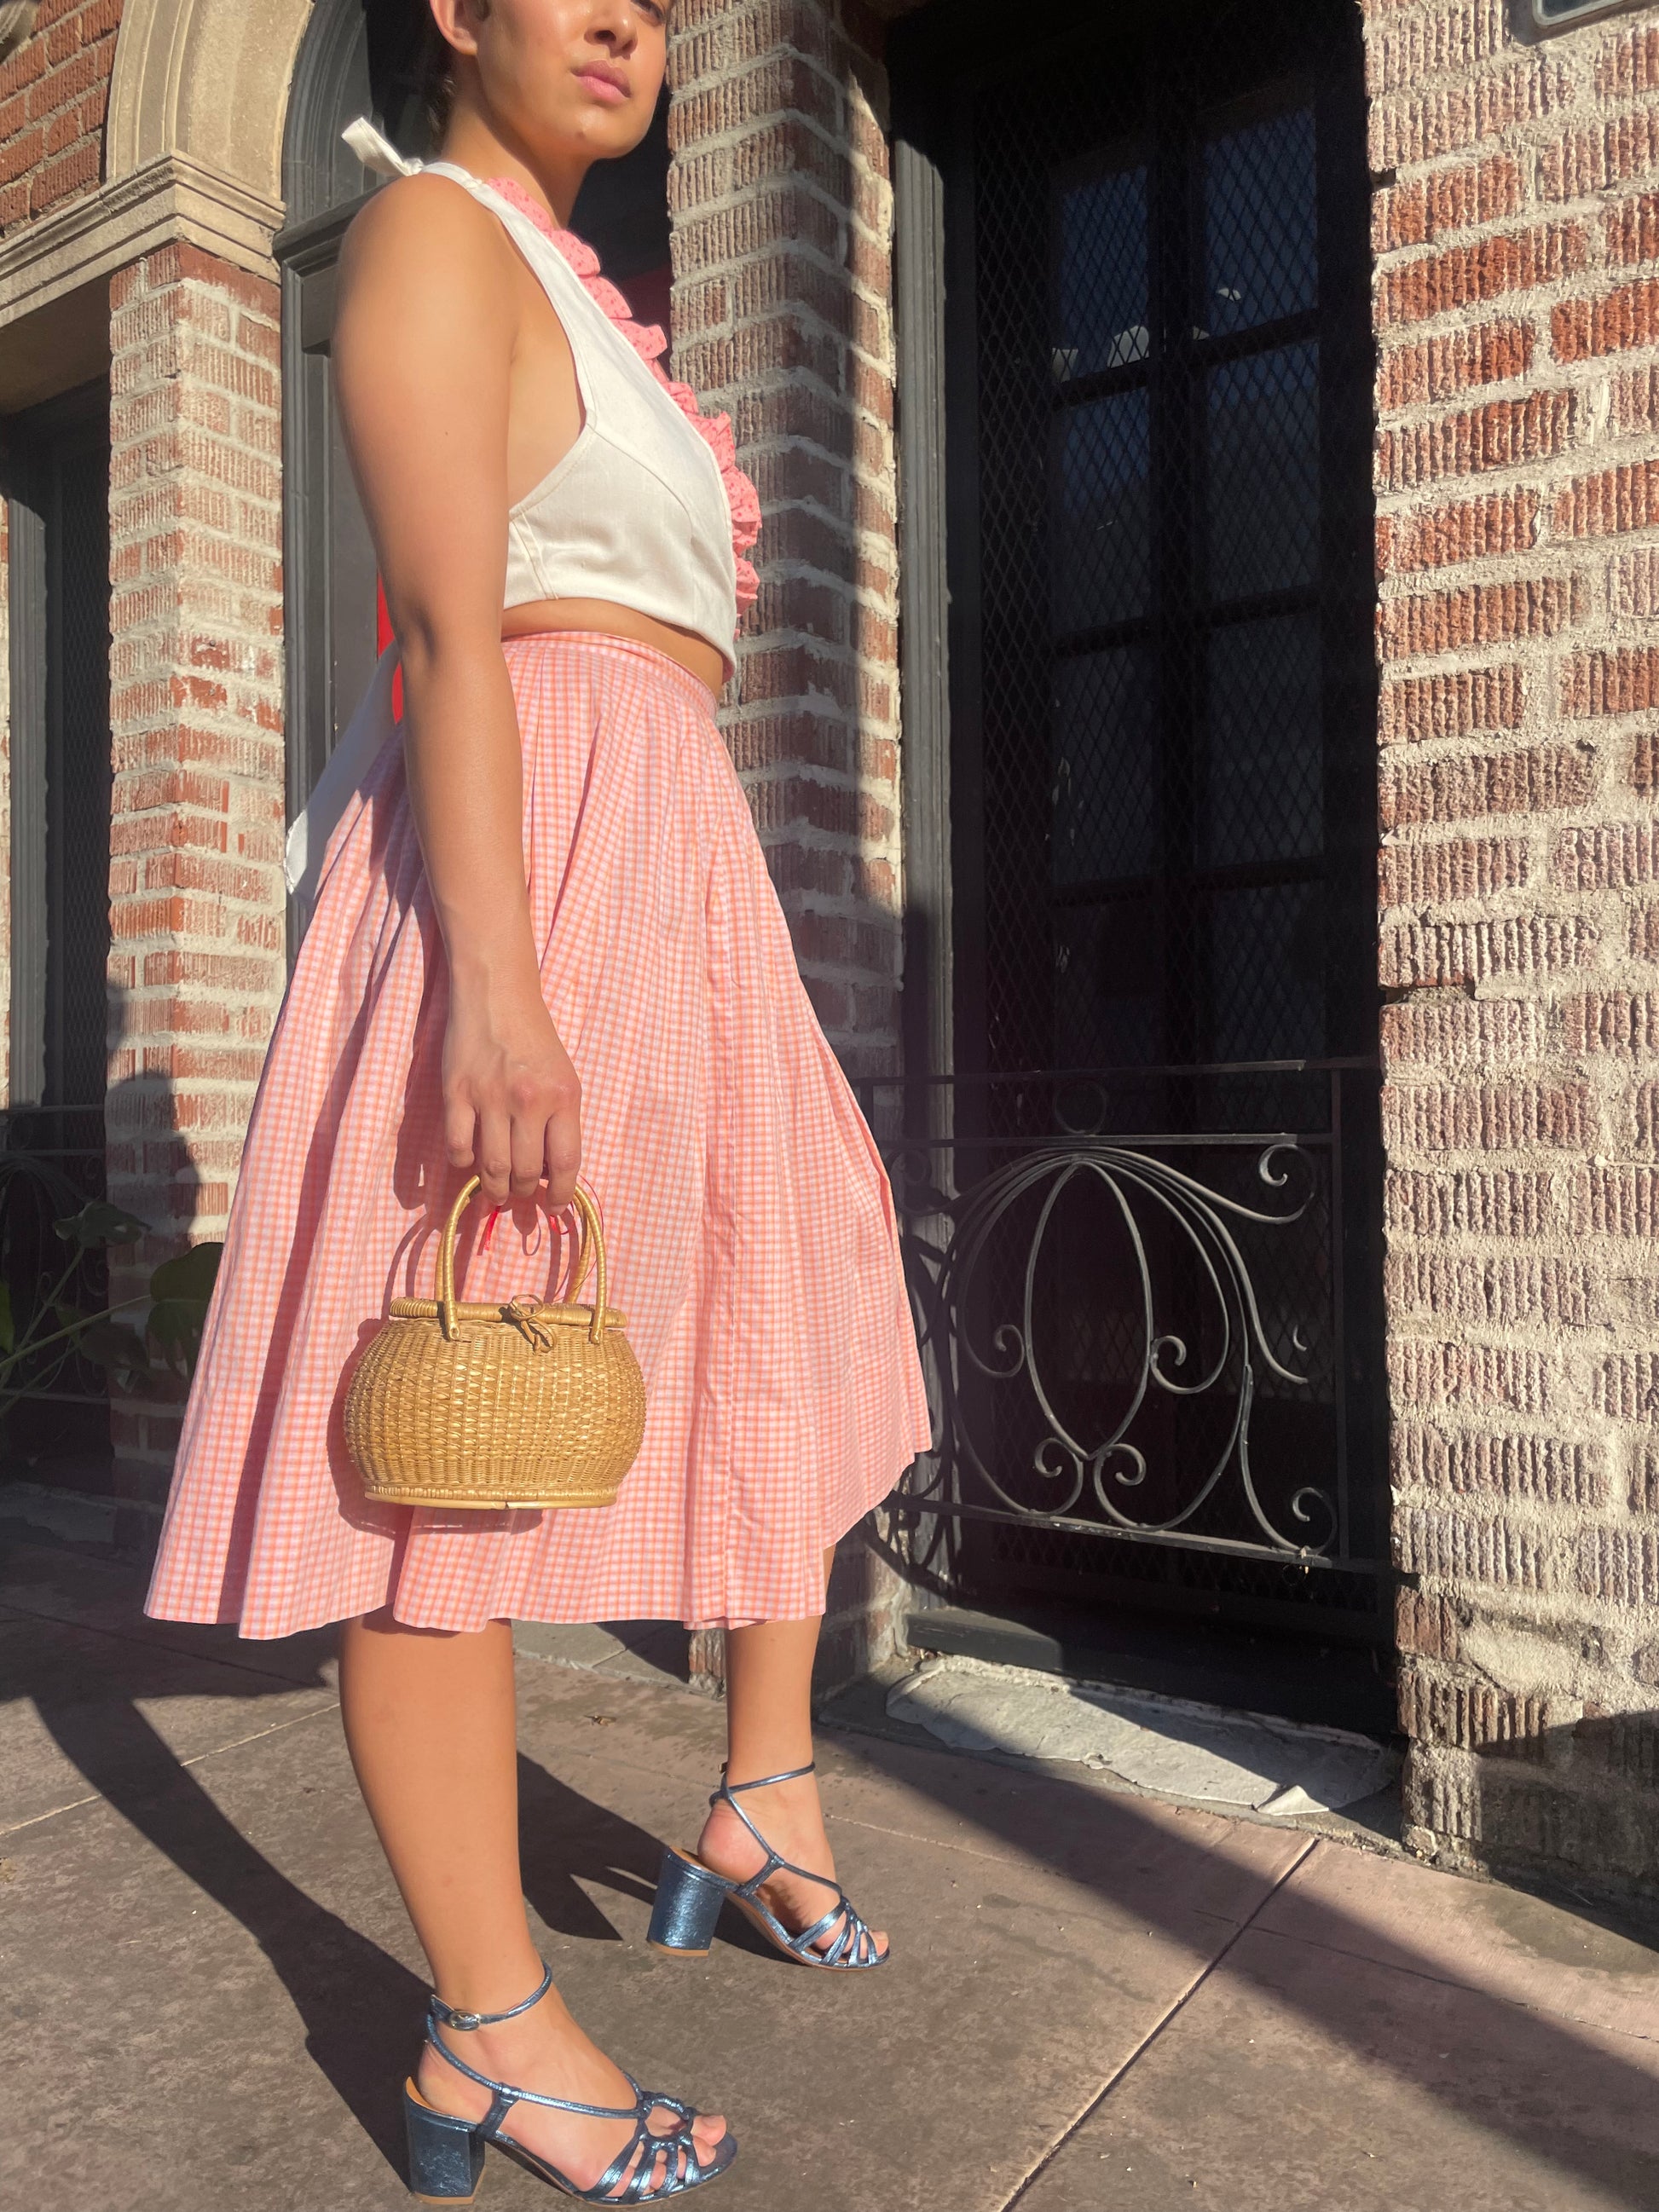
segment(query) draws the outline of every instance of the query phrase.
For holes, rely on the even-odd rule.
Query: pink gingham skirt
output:
[[[223,1261],[189,1404],[148,1611],[163,1619],[238,1623],[245,1637],[271,1638],[386,1607],[417,1626],[471,1631],[493,1620],[677,1619],[696,1627],[809,1617],[823,1608],[823,1550],[854,1527],[930,1437],[887,1178],[860,1113],[810,1006],[746,803],[701,684],[651,647],[592,635],[540,634],[506,644],[525,750],[524,848],[546,1000],[583,1084],[584,1173],[602,1204],[614,1289],[647,1383],[646,1442],[617,1504],[608,1510],[459,1512],[370,1505],[344,1446],[341,1413],[349,1370],[393,1296],[430,1295],[437,1230],[462,1178],[443,1158],[440,1071],[448,983],[396,742],[389,743],[331,842],[317,903],[270,1048],[248,1135]],[[490,1300],[547,1289],[561,1249],[541,1209],[501,1213],[485,1243],[478,1206],[463,1253],[465,1295]]]

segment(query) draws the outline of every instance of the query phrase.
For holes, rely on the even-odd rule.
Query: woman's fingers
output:
[[[493,1205],[505,1205],[510,1196],[513,1161],[512,1124],[503,1102],[489,1102],[481,1106],[477,1115],[478,1136],[472,1165],[482,1180],[484,1195]]]
[[[444,1125],[446,1153],[452,1168],[470,1168],[474,1164],[477,1125],[477,1113],[470,1098],[456,1086],[446,1084]]]
[[[548,1119],[544,1133],[544,1164],[550,1206],[556,1209],[571,1203],[581,1162],[581,1144],[580,1097],[575,1096],[565,1099]]]
[[[511,1189],[514,1198],[528,1198],[534,1193],[542,1181],[544,1153],[544,1134],[547,1120],[547,1104],[532,1091],[521,1091],[511,1098]]]

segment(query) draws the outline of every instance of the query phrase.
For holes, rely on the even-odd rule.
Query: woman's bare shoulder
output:
[[[498,220],[460,185],[446,177],[419,173],[395,180],[374,194],[353,220],[343,242],[340,263],[342,305],[353,292],[379,292],[389,283],[404,299],[432,309],[475,314],[483,307],[507,308],[513,298],[514,273],[511,251]]]

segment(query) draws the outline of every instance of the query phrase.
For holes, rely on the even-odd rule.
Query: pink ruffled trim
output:
[[[736,602],[740,617],[758,595],[758,577],[745,555],[759,537],[762,518],[757,489],[738,466],[729,416],[703,416],[691,387],[671,379],[660,366],[669,342],[660,326],[637,324],[623,294],[604,276],[594,250],[573,232],[556,226],[546,209],[514,179],[495,177],[484,181],[552,241],[595,301],[657,380],[711,451],[718,465],[729,508],[736,575]]]

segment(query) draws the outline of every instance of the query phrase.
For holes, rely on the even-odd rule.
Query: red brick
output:
[[[1539,149],[1539,192],[1543,199],[1559,201],[1585,198],[1629,179],[1650,176],[1659,169],[1659,118],[1650,107],[1603,117],[1587,125],[1570,131]]]
[[[1490,668],[1462,671],[1389,683],[1382,689],[1380,707],[1380,736],[1384,745],[1520,727],[1524,702],[1522,671],[1517,664],[1510,664]]]
[[[1435,656],[1452,650],[1523,639],[1552,637],[1577,617],[1572,581],[1568,578],[1544,577],[1514,582],[1471,585],[1447,592],[1396,599],[1385,602],[1378,613],[1382,651],[1389,658]]]
[[[1588,1055],[1603,1053],[1636,1057],[1659,1051],[1659,994],[1600,990],[1564,1000],[1561,1008],[1564,1038],[1569,1053]]]
[[[1442,905],[1490,897],[1501,891],[1523,887],[1529,877],[1529,850],[1524,839],[1463,839],[1385,847],[1379,860],[1379,893],[1382,907]]]
[[[1613,428],[1625,432],[1659,429],[1659,368],[1646,367],[1619,374],[1613,379],[1611,418]]]
[[[1512,157],[1499,155],[1479,162],[1464,164],[1378,192],[1373,210],[1373,243],[1377,252],[1432,242],[1448,233],[1501,219],[1519,211],[1522,196],[1520,173]]]
[[[1382,355],[1377,382],[1377,404],[1383,410],[1452,397],[1471,386],[1504,380],[1525,374],[1531,363],[1534,339],[1530,326],[1512,321],[1495,321],[1395,347]]]
[[[1640,529],[1659,521],[1659,459],[1610,469],[1575,479],[1557,495],[1553,518],[1553,528],[1557,535],[1582,538]]]
[[[1561,712],[1570,718],[1585,718],[1641,711],[1659,702],[1659,648],[1631,648],[1582,653],[1571,657],[1561,671]]]
[[[1590,1271],[1583,1263],[1524,1254],[1458,1254],[1443,1249],[1398,1247],[1389,1254],[1385,1265],[1385,1289],[1390,1316],[1419,1316],[1509,1331],[1520,1326],[1581,1330],[1591,1321],[1593,1308]],[[1416,1479],[1431,1479],[1420,1469]]]
[[[1424,823],[1476,818],[1491,814],[1533,813],[1583,804],[1594,786],[1594,763],[1587,750],[1573,747],[1546,747],[1491,756],[1387,766],[1381,779],[1381,818],[1385,830]]]
[[[1507,1151],[1541,1146],[1583,1148],[1594,1139],[1597,1123],[1590,1092],[1584,1084],[1515,1083],[1498,1085],[1390,1085],[1382,1092],[1382,1127],[1389,1152]]]
[[[1573,95],[1573,82],[1560,62],[1541,49],[1508,68],[1490,65],[1458,84],[1420,86],[1372,105],[1370,123],[1370,162],[1373,173],[1407,167],[1468,147],[1489,143],[1515,125],[1531,122],[1568,106]],[[1471,11],[1462,4],[1453,12],[1468,21]]]
[[[1572,362],[1654,343],[1659,333],[1659,281],[1646,279],[1623,287],[1598,299],[1564,301],[1553,309],[1551,318],[1552,341],[1557,360]]]
[[[1379,979],[1386,988],[1476,983],[1492,976],[1554,975],[1570,974],[1592,963],[1601,935],[1595,923],[1583,917],[1529,915],[1504,920],[1449,923],[1409,923],[1383,931],[1379,951]]]
[[[1636,909],[1630,915],[1627,928],[1627,945],[1632,958],[1650,963],[1659,959],[1659,902],[1649,901]]]
[[[1552,854],[1551,879],[1559,888],[1592,890],[1633,887],[1659,881],[1659,823],[1621,823],[1570,828],[1558,833]]]
[[[1381,1013],[1381,1036],[1385,1063],[1391,1072],[1407,1065],[1445,1069],[1505,1066],[1536,1060],[1543,1050],[1545,1009],[1537,1000],[1489,1000],[1441,999],[1385,1006]],[[1659,1024],[1659,1001],[1656,1001],[1656,1024]]]
[[[1516,1168],[1496,1170],[1470,1170],[1440,1176],[1420,1170],[1390,1170],[1386,1178],[1384,1214],[1389,1230],[1399,1234],[1440,1237],[1481,1236],[1535,1237],[1553,1221],[1551,1176],[1546,1172]]]
[[[1377,441],[1376,473],[1379,490],[1397,492],[1452,477],[1553,457],[1565,449],[1572,436],[1574,401],[1571,392],[1535,392],[1516,400],[1491,402],[1479,408],[1381,434]]]
[[[1492,555],[1529,550],[1536,540],[1539,502],[1535,492],[1522,489],[1490,495],[1479,499],[1420,511],[1397,520],[1389,536],[1387,568],[1402,571],[1427,570]]]
[[[1577,1540],[1577,1574],[1578,1591],[1589,1597],[1614,1604],[1651,1606],[1659,1597],[1659,1534],[1648,1531],[1626,1531],[1595,1528],[1581,1531]]]
[[[1557,1579],[1548,1540],[1534,1528],[1511,1526],[1499,1518],[1477,1518],[1452,1511],[1409,1506],[1396,1514],[1394,1534],[1396,1557],[1401,1570],[1457,1583],[1486,1583],[1540,1592],[1553,1589]]]
[[[1462,1614],[1457,1602],[1443,1594],[1430,1595],[1407,1587],[1398,1589],[1395,1595],[1395,1628],[1397,1645],[1402,1652],[1417,1652],[1450,1662],[1457,1658],[1461,1647]]]
[[[1601,46],[1595,58],[1595,86],[1597,97],[1605,100],[1659,89],[1659,33],[1642,27]]]
[[[1595,1446],[1536,1434],[1447,1433],[1411,1423],[1397,1434],[1393,1460],[1397,1480],[1419,1482],[1458,1495],[1498,1497],[1511,1502],[1599,1508],[1610,1494],[1606,1470]]]
[[[1432,1342],[1414,1337],[1395,1338],[1389,1344],[1387,1359],[1391,1399],[1401,1407],[1420,1410],[1439,1406],[1461,1410],[1496,1408],[1534,1416],[1547,1414],[1555,1403],[1549,1356],[1527,1347]]]
[[[1592,1376],[1592,1400],[1596,1410],[1617,1419],[1650,1425],[1659,1424],[1659,1355],[1648,1352],[1623,1352],[1601,1362]]]
[[[1510,292],[1533,289],[1583,270],[1588,256],[1582,227],[1571,223],[1540,225],[1515,234],[1499,234],[1468,246],[1420,258],[1382,274],[1378,307],[1379,328],[1459,311]]]

